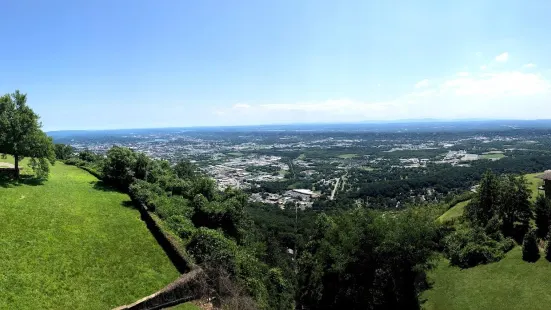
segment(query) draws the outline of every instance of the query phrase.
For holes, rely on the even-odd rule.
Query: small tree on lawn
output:
[[[30,158],[29,165],[40,178],[47,177],[49,170],[48,162],[54,165],[55,159],[55,155],[54,146],[51,138],[46,135],[40,128],[39,116],[26,104],[27,98],[26,94],[16,91],[12,94],[7,94],[0,97],[0,154],[6,154],[14,156],[15,170],[15,177],[19,179],[19,163],[25,157]]]
[[[537,244],[536,233],[534,229],[531,229],[524,237],[522,253],[523,251],[523,260],[527,261],[528,262],[535,262],[540,258],[540,254],[539,249]]]

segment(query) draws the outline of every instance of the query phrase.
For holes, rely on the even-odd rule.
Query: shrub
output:
[[[105,180],[118,187],[124,190],[128,190],[129,185],[134,181],[135,170],[137,159],[136,153],[129,148],[113,146],[107,153],[107,157],[102,168],[102,172],[105,178]]]
[[[70,158],[64,161],[65,164],[69,165],[80,166],[84,166],[85,162],[79,158],[73,157],[74,158]]]
[[[513,239],[509,238],[506,238],[500,242],[501,250],[505,253],[509,252],[511,250],[515,247],[515,243]]]
[[[474,229],[466,229],[454,232],[444,238],[444,243],[445,253],[452,264],[464,268],[474,267],[476,265],[499,261],[503,258],[505,252],[511,249],[514,243],[511,239],[505,239],[500,242],[494,240],[487,236],[482,229],[476,228]]]
[[[546,237],[547,244],[546,245],[545,252],[545,256],[547,260],[551,262],[551,228],[550,226],[549,231]]]
[[[237,262],[236,258],[238,250],[237,246],[235,242],[223,236],[223,234],[215,230],[201,227],[203,228],[198,228],[186,248],[190,254],[194,257],[197,263],[201,265],[221,268],[226,271],[231,275],[235,275],[237,268]]]
[[[192,222],[187,218],[181,215],[174,215],[166,219],[166,222],[169,228],[174,232],[181,238],[184,240],[188,239],[195,233],[196,229]]]
[[[536,238],[536,233],[534,229],[531,229],[524,237],[522,254],[523,252],[523,260],[527,261],[528,262],[535,262],[540,258],[540,254]]]
[[[129,193],[132,199],[144,204],[154,212],[156,206],[154,202],[160,196],[166,195],[164,191],[158,186],[156,184],[152,184],[142,180],[136,180],[130,185],[129,189]]]
[[[503,257],[503,252],[498,246],[492,247],[494,246],[483,245],[470,242],[460,251],[459,266],[464,267],[472,267],[476,266],[480,264],[484,264],[501,260]]]

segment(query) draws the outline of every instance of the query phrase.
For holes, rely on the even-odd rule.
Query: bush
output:
[[[190,241],[186,248],[190,254],[194,257],[197,263],[207,267],[214,267],[221,268],[226,271],[232,276],[236,274],[237,268],[237,260],[236,260],[238,249],[235,242],[223,236],[223,234],[215,230],[201,227],[197,230]]]
[[[84,166],[85,164],[85,162],[79,158],[73,157],[74,158],[70,158],[64,161],[65,164],[70,165],[79,166]]]
[[[546,238],[547,244],[546,242],[545,255],[546,259],[551,262],[551,226],[548,234],[547,234]]]
[[[496,247],[485,245],[478,244],[470,242],[460,251],[459,262],[459,266],[465,268],[472,267],[476,266],[480,264],[485,264],[498,261],[503,258],[503,252],[497,245]]]
[[[535,262],[540,258],[540,254],[539,249],[537,244],[536,233],[534,229],[531,229],[524,237],[522,254],[523,252],[523,260],[524,260],[528,262]]]
[[[128,148],[113,146],[107,153],[107,157],[103,166],[102,173],[104,176],[105,180],[125,191],[128,190],[129,185],[134,181],[135,170],[137,161],[136,153]]]
[[[161,199],[157,199],[155,202],[156,213],[162,218],[165,219],[169,218],[173,216],[182,216],[189,219],[193,216],[194,212],[193,208],[190,204],[188,200],[183,198],[179,196],[173,196],[169,197],[165,196]]]
[[[451,264],[464,268],[474,267],[480,264],[485,264],[498,261],[502,259],[505,253],[514,247],[514,242],[508,238],[499,242],[488,237],[483,230],[479,229],[466,229],[454,232],[444,238],[444,252],[447,256]]]
[[[516,245],[514,240],[510,238],[505,238],[504,240],[500,242],[501,250],[505,253],[506,253],[513,249],[515,246]]]
[[[165,195],[165,193],[160,187],[155,184],[152,184],[142,180],[136,180],[130,185],[129,190],[129,194],[132,199],[140,203],[144,204],[153,211],[155,211],[155,207],[154,201],[160,196]]]
[[[181,215],[174,215],[166,219],[166,222],[169,228],[174,232],[181,238],[184,240],[187,240],[195,233],[196,229],[192,222],[187,218]]]

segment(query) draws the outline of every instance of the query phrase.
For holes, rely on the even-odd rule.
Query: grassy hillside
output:
[[[535,200],[538,195],[539,194],[543,194],[543,191],[539,191],[538,188],[543,185],[543,180],[536,177],[544,172],[539,172],[541,173],[526,174],[525,176],[529,184],[529,186],[532,192],[532,200],[535,201]]]
[[[141,220],[139,212],[131,207],[128,196],[106,188],[94,177],[78,168],[58,163],[52,167],[51,178],[40,185],[30,181],[25,184],[16,184],[4,181],[0,182],[0,271],[0,309],[108,309],[137,300],[158,290],[178,277],[178,273]],[[10,160],[0,159],[5,162]]]
[[[450,266],[446,259],[441,259],[435,269],[429,273],[429,280],[434,284],[430,290],[424,292],[421,299],[426,301],[422,307],[427,310],[448,309],[548,309],[551,302],[551,297],[548,293],[551,289],[551,263],[542,258],[534,264],[522,261],[521,247],[516,247],[499,262],[462,270],[458,267]],[[464,208],[469,202],[462,202],[451,208],[438,219],[443,222],[462,216]],[[536,177],[539,173],[525,175],[532,193],[532,201],[538,196],[538,187],[542,185],[543,181]]]
[[[551,263],[541,257],[537,263],[527,263],[522,260],[522,252],[520,247],[516,247],[506,255],[504,259],[499,262],[463,270],[459,268],[450,266],[447,260],[442,259],[434,272],[429,274],[429,280],[433,282],[433,288],[423,293],[421,298],[426,300],[422,307],[428,310],[455,309],[548,309],[551,302],[551,281]]]
[[[459,217],[463,215],[465,207],[470,203],[470,200],[469,200],[458,203],[449,209],[437,219],[442,223],[450,221]]]

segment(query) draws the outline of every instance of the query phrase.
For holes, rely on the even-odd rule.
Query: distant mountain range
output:
[[[413,119],[409,120],[377,121],[367,121],[356,123],[319,123],[240,126],[218,126],[167,128],[148,128],[126,129],[94,130],[72,130],[54,131],[46,132],[55,139],[59,138],[93,136],[114,136],[140,134],[153,134],[187,132],[239,132],[262,131],[349,131],[372,132],[401,132],[406,131],[410,132],[451,131],[482,131],[512,129],[551,129],[551,119],[533,120],[499,120],[477,119],[453,120],[429,119]]]

